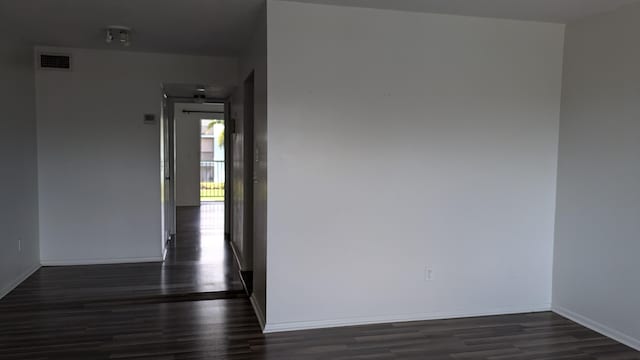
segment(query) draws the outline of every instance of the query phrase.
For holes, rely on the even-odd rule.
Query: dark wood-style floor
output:
[[[243,295],[231,253],[218,226],[206,218],[208,209],[189,208],[180,210],[177,244],[170,252],[166,265],[147,264],[46,268],[40,270],[0,302],[0,359],[268,359],[486,359],[490,360],[579,359],[640,359],[640,353],[552,313],[542,313],[362,326],[262,335],[248,298]],[[216,288],[226,299],[213,300]]]
[[[199,207],[179,207],[177,213],[176,241],[170,246],[164,263],[147,263],[77,266],[43,267],[0,302],[0,310],[24,306],[31,307],[39,305],[49,308],[54,304],[74,302],[100,302],[116,300],[148,298],[173,295],[177,297],[189,294],[199,294],[217,292],[242,293],[242,286],[238,270],[229,245],[224,239],[224,205],[220,203],[212,203]]]

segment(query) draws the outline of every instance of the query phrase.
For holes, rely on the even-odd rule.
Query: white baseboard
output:
[[[166,239],[164,243],[164,245],[162,251],[162,261],[164,261],[165,260],[169,250],[169,246],[171,241],[171,239]]]
[[[41,267],[39,263],[23,273],[19,276],[13,281],[9,284],[0,290],[0,299],[1,299],[8,294],[25,280],[28,278],[34,273]]]
[[[259,323],[262,330],[265,332],[265,326],[266,320],[264,314],[257,301],[255,298],[255,294],[250,295],[250,301],[251,303]]]
[[[163,262],[163,257],[151,257],[147,258],[127,258],[105,259],[93,259],[71,260],[48,260],[44,259],[41,261],[42,266],[62,266],[85,265],[114,264],[137,263],[159,262]]]
[[[243,262],[241,257],[241,253],[238,251],[237,246],[235,242],[231,240],[229,240],[230,245],[232,250],[233,256],[241,272],[246,270],[244,266],[243,267]]]
[[[550,311],[551,307],[549,303],[535,306],[507,308],[491,309],[485,311],[450,313],[426,313],[383,316],[355,318],[351,318],[332,320],[328,320],[297,322],[266,324],[263,330],[264,333],[268,333],[301,330],[340,327],[364,325],[403,322],[436,320],[473,317],[528,313]]]
[[[552,311],[577,323],[601,334],[637,350],[640,351],[640,339],[637,339],[609,327],[589,318],[562,307],[553,305],[552,307]]]

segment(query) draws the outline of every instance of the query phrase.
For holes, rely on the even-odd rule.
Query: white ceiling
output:
[[[434,13],[450,14],[538,21],[544,22],[567,23],[573,20],[603,12],[610,11],[627,4],[636,2],[640,0],[289,0],[299,2],[360,7]]]
[[[59,46],[192,54],[197,55],[238,55],[247,43],[262,8],[266,0],[0,0],[0,32],[10,31],[11,36],[21,36],[37,45]],[[411,11],[505,18],[565,23],[578,18],[601,12],[608,11],[639,0],[290,0],[302,2]],[[106,44],[104,30],[107,25],[125,25],[133,28],[133,41],[131,48],[124,48],[116,44]]]
[[[13,36],[20,35],[37,45],[119,49],[123,47],[105,44],[104,28],[109,25],[123,25],[133,28],[133,45],[125,50],[194,54],[203,55],[236,55],[242,50],[250,36],[265,0],[0,0],[0,27],[10,26]]]

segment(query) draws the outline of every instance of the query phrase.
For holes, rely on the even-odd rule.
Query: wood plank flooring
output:
[[[180,359],[275,359],[412,359],[561,360],[595,359],[608,360],[640,359],[640,353],[550,312],[474,318],[374,325],[270,334],[262,335],[250,303],[238,286],[233,262],[219,262],[221,256],[211,253],[208,262],[206,252],[195,240],[190,244],[183,241],[184,251],[176,247],[169,264],[188,264],[196,267],[151,268],[156,272],[143,270],[148,264],[55,268],[42,269],[0,302],[0,360],[29,359],[155,359],[159,360]],[[201,226],[196,219],[203,215],[194,209],[186,209],[180,230],[183,238],[190,230],[193,239],[203,240]],[[208,276],[218,276],[217,286],[225,292],[208,293]],[[197,266],[219,264],[216,271],[225,273],[221,276],[209,274],[210,269]],[[184,274],[167,273],[184,270]]]
[[[241,292],[243,288],[235,261],[229,244],[224,239],[224,207],[222,203],[213,203],[198,207],[179,207],[177,213],[177,229],[176,240],[169,249],[164,263],[147,263],[77,266],[43,267],[0,302],[0,309],[9,307],[42,305],[48,307],[59,303],[100,301],[133,298],[219,292]]]
[[[600,359],[605,360],[640,359],[637,352],[552,313],[542,313],[450,320],[376,325],[304,331],[262,335],[248,299],[233,299],[146,304],[106,304],[76,308],[13,312],[0,314],[0,359],[292,359],[481,359],[498,360],[569,359]]]

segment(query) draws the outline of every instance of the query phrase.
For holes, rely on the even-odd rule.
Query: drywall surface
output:
[[[640,253],[640,186],[640,52],[637,36],[640,31],[640,4],[622,8],[618,11],[585,19],[567,26],[560,139],[556,229],[554,259],[553,306],[555,310],[640,350],[640,278],[638,270],[638,257]]]
[[[2,111],[0,118],[0,161],[2,165],[2,176],[0,176],[0,220],[2,231],[0,240],[0,299],[39,267],[37,176],[36,125],[34,77],[32,47],[8,37],[0,46],[0,107]]]
[[[175,109],[175,136],[176,172],[175,176],[176,182],[176,189],[175,193],[177,206],[200,206],[200,137],[201,117],[196,114],[186,114],[181,112],[190,105],[176,104]]]
[[[268,2],[268,118],[269,162],[267,331],[392,321],[531,311],[550,309],[563,39],[563,25],[304,4],[273,0]]]
[[[161,84],[168,83],[205,84],[228,86],[236,83],[237,65],[235,59],[225,58],[94,50],[53,48],[44,50],[72,54],[73,71],[36,71],[38,134],[41,258],[44,264],[65,264],[159,260],[162,255],[159,173],[160,164],[159,121],[151,125],[143,123],[143,115],[149,113],[159,116],[161,104]]]

